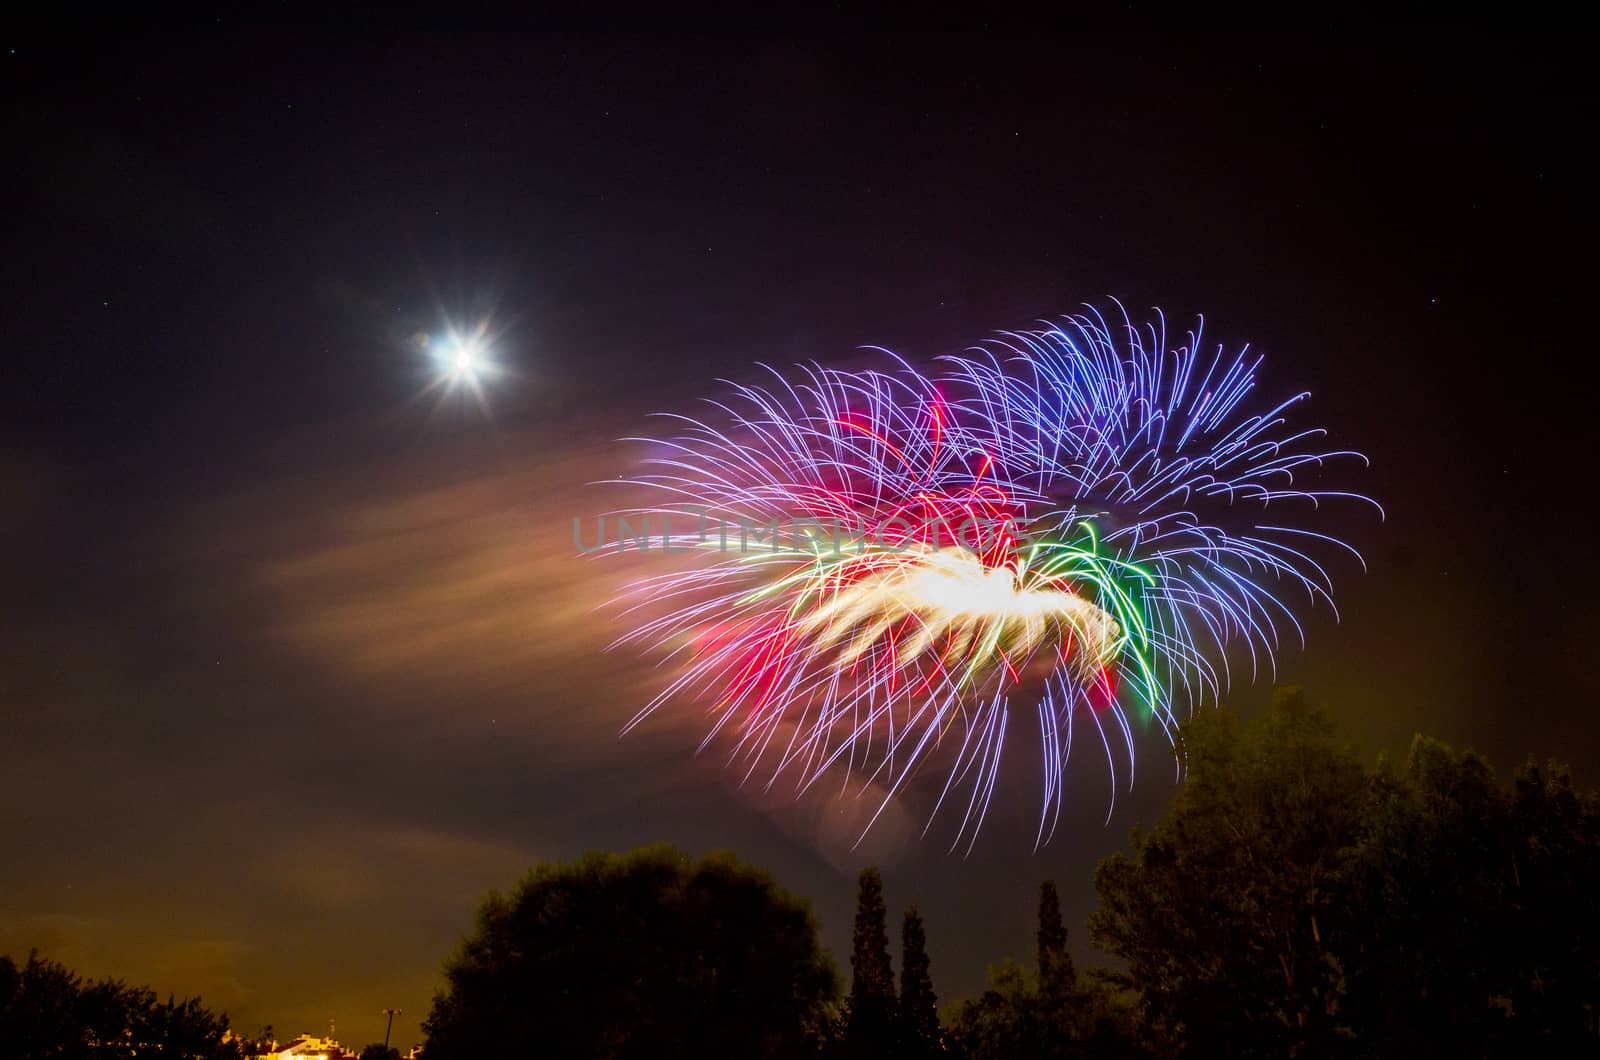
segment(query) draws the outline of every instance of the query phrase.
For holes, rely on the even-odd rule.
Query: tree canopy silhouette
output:
[[[448,987],[436,997],[424,1027],[429,1060],[492,1056],[648,1058],[659,1060],[713,1056],[790,1057],[810,1053],[836,999],[836,974],[819,943],[810,905],[780,889],[769,876],[721,853],[694,861],[663,845],[623,855],[590,854],[575,863],[539,865],[508,895],[490,894],[479,911],[476,928],[444,969]]]
[[[244,1054],[237,1040],[227,1038],[228,1019],[205,1008],[199,998],[159,1000],[153,991],[109,979],[87,982],[60,964],[32,955],[20,966],[8,957],[0,956],[0,1060],[30,1060],[39,1056],[65,1060],[122,1060],[135,1057],[180,1058],[184,1060],[234,1060]]]
[[[1007,961],[990,970],[989,986],[980,997],[954,1005],[945,1039],[949,1054],[962,1060],[1013,1060],[1022,1056],[1035,1060],[1144,1060],[1165,1055],[1164,1048],[1143,1029],[1141,1000],[1126,978],[1095,969],[1080,975],[1074,971],[1065,949],[1066,937],[1052,885],[1042,887],[1039,908],[1039,967],[1033,968]]]
[[[1595,985],[1600,979],[1600,842],[1600,801],[1575,791],[1565,769],[1526,767],[1507,792],[1480,758],[1419,737],[1404,768],[1367,770],[1333,741],[1328,719],[1291,689],[1278,695],[1268,715],[1242,729],[1229,711],[1203,711],[1180,730],[1189,773],[1170,810],[1148,831],[1134,830],[1131,852],[1106,859],[1096,876],[1101,905],[1090,921],[1096,945],[1122,958],[1145,1000],[1148,1022],[1191,1053],[1242,1057],[1447,1055],[1457,1057],[1600,1054]]]

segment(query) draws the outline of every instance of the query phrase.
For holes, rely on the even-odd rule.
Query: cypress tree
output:
[[[895,1045],[896,997],[889,947],[881,876],[875,867],[869,867],[860,874],[851,959],[852,977],[850,1004],[845,1037],[852,1055],[860,1056],[892,1054]]]
[[[1053,879],[1041,883],[1038,910],[1037,959],[1041,992],[1058,995],[1072,990],[1076,984],[1075,966],[1067,949],[1067,931],[1063,923],[1057,890]]]
[[[939,1024],[934,991],[930,973],[930,962],[926,952],[926,937],[924,923],[916,907],[913,903],[905,912],[902,925],[902,953],[899,1008],[901,1033],[905,1044],[904,1055],[909,1058],[930,1057],[936,1053],[939,1043]]]

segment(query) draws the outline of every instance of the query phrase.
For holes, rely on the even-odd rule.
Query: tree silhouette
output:
[[[1044,991],[1030,970],[1010,961],[991,969],[988,988],[979,998],[959,1003],[953,1011],[945,1037],[950,1055],[967,1060],[1013,1060],[1022,1056],[1034,1060],[1143,1060],[1168,1055],[1165,1043],[1149,1034],[1142,1025],[1142,1000],[1125,978],[1094,969],[1079,978],[1074,988],[1064,993]]]
[[[437,995],[425,1024],[425,1054],[434,1060],[490,1056],[606,1057],[618,1060],[733,1056],[792,1057],[810,1054],[836,1000],[836,977],[831,963],[819,946],[809,905],[779,889],[770,877],[723,854],[692,861],[668,847],[651,847],[624,856],[591,854],[572,864],[541,864],[508,895],[490,894],[480,909],[476,928],[445,968],[447,988]]]
[[[1522,948],[1510,986],[1510,1002],[1528,1043],[1537,1039],[1548,1055],[1563,1051],[1580,1052],[1600,1040],[1600,1004],[1595,985],[1600,982],[1600,869],[1600,797],[1594,791],[1578,792],[1566,765],[1554,761],[1542,766],[1530,759],[1515,776],[1510,801],[1512,835],[1512,893],[1519,928],[1515,940]]]
[[[860,872],[851,957],[852,980],[845,1036],[848,1053],[853,1056],[880,1056],[896,1047],[896,997],[886,923],[887,916],[880,873],[874,866]]]
[[[1074,964],[1067,947],[1067,931],[1062,919],[1057,889],[1053,880],[1045,880],[1040,887],[1038,913],[1037,944],[1037,963],[1041,992],[1064,998],[1076,987],[1076,973]]]
[[[153,991],[109,979],[86,982],[60,964],[31,955],[21,967],[8,957],[0,957],[0,1060],[48,1057],[64,1060],[124,1060],[135,1057],[174,1057],[186,1060],[236,1060],[243,1055],[239,1041],[228,1036],[228,1019],[205,1008],[198,998],[160,1002]]]
[[[1600,817],[1594,797],[1576,794],[1563,767],[1524,767],[1507,793],[1484,760],[1418,736],[1402,773],[1381,768],[1374,779],[1373,818],[1368,834],[1352,859],[1343,899],[1361,917],[1347,938],[1334,939],[1350,972],[1341,1010],[1364,1043],[1381,1055],[1432,1050],[1459,1056],[1600,1055],[1595,984],[1600,981],[1600,923],[1592,900],[1600,881]]]
[[[241,1050],[244,1056],[249,1057],[261,1056],[278,1051],[274,1029],[271,1023],[264,1024],[253,1038],[241,1038]]]
[[[1025,968],[1008,961],[990,969],[988,987],[979,998],[960,1002],[953,1011],[948,1036],[951,1054],[966,1060],[1007,1060],[1013,1056],[1046,1059],[1065,1056],[1065,1035],[1055,1027],[1045,1025],[1037,994]]]
[[[902,950],[899,1001],[899,1020],[902,1042],[902,1055],[908,1058],[930,1057],[940,1052],[940,1031],[936,998],[930,972],[930,962],[926,950],[926,936],[924,923],[914,903],[905,912],[902,923],[901,944]]]
[[[956,1005],[946,1037],[950,1053],[965,1060],[1011,1060],[1017,1056],[1046,1060],[1137,1060],[1162,1055],[1162,1049],[1141,1027],[1141,1000],[1125,977],[1094,970],[1080,979],[1067,949],[1067,934],[1054,881],[1045,881],[1039,886],[1036,970],[1008,962],[990,970],[989,987],[979,998]]]
[[[1366,794],[1362,771],[1350,754],[1331,745],[1329,721],[1294,693],[1279,695],[1266,719],[1241,731],[1231,712],[1202,711],[1179,732],[1189,774],[1166,816],[1147,834],[1135,831],[1132,856],[1116,855],[1102,863],[1095,878],[1102,905],[1091,918],[1091,933],[1100,947],[1124,958],[1150,1005],[1153,1019],[1173,1029],[1180,1026],[1194,1049],[1242,1057],[1291,1055],[1315,1041],[1323,1048],[1334,1038],[1340,968],[1328,946],[1329,931],[1344,913],[1334,885],[1341,866],[1360,835]]]
[[[1168,813],[1148,833],[1135,831],[1132,852],[1103,861],[1096,879],[1102,905],[1090,920],[1096,944],[1123,958],[1146,1003],[1147,1017],[1191,1054],[1253,1057],[1309,1055],[1334,1057],[1600,1055],[1595,986],[1600,976],[1600,800],[1575,792],[1563,768],[1525,768],[1507,792],[1482,759],[1418,737],[1403,769],[1366,770],[1332,742],[1330,722],[1291,690],[1278,696],[1267,716],[1242,729],[1226,711],[1199,714],[1180,730],[1189,776]]]

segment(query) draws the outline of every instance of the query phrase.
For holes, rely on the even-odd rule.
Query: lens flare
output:
[[[1094,310],[1033,330],[1006,332],[925,372],[883,349],[887,370],[842,371],[804,364],[759,386],[730,384],[705,420],[669,415],[676,432],[654,440],[634,483],[657,491],[664,544],[707,551],[703,561],[638,581],[620,602],[633,626],[617,643],[641,645],[666,663],[669,679],[628,728],[670,703],[702,702],[711,712],[705,747],[721,742],[745,773],[806,792],[830,775],[848,791],[877,791],[874,819],[933,761],[947,766],[928,826],[949,803],[961,814],[952,847],[973,844],[992,800],[1013,709],[1032,709],[1038,724],[1043,799],[1035,844],[1047,842],[1060,820],[1063,772],[1080,728],[1090,727],[1111,765],[1113,807],[1121,762],[1131,785],[1138,729],[1154,725],[1171,741],[1179,715],[1216,700],[1231,680],[1229,657],[1249,659],[1251,680],[1272,668],[1285,636],[1304,642],[1295,602],[1333,604],[1323,553],[1358,553],[1319,524],[1336,504],[1378,505],[1360,494],[1323,486],[1324,475],[1362,455],[1325,447],[1323,430],[1292,426],[1291,415],[1309,394],[1256,402],[1257,355],[1202,350],[1200,327],[1169,351],[1163,318],[1136,324],[1118,309],[1115,325]]]

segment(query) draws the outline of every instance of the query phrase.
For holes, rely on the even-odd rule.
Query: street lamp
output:
[[[393,1020],[396,1015],[402,1014],[403,1010],[398,1008],[386,1008],[381,1011],[388,1017],[384,1045],[385,1055],[388,1053]]]

